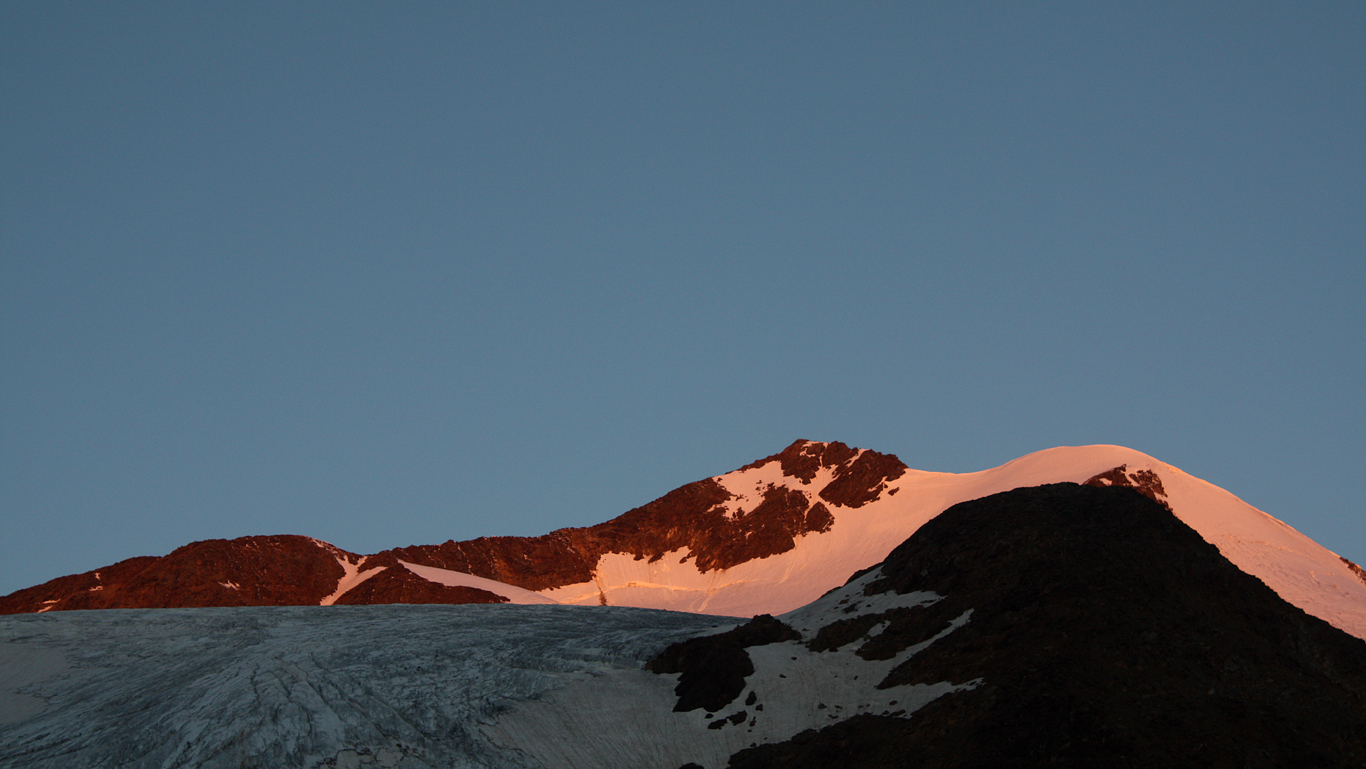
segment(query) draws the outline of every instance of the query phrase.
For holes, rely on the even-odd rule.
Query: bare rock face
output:
[[[500,602],[505,599],[483,590],[445,586],[422,579],[397,564],[401,561],[465,573],[534,591],[592,581],[599,558],[608,553],[623,553],[652,562],[681,548],[702,573],[790,551],[801,536],[828,531],[835,521],[828,505],[859,507],[875,499],[907,469],[894,455],[854,449],[842,444],[798,440],[779,453],[742,468],[749,469],[777,462],[792,485],[771,485],[757,506],[740,514],[731,514],[725,504],[734,497],[715,477],[693,482],[609,521],[591,527],[562,529],[538,537],[483,537],[469,541],[405,547],[366,556],[364,569],[385,568],[334,599],[339,604]],[[75,609],[319,604],[337,591],[341,579],[362,557],[306,537],[274,536],[195,542],[163,557],[139,557],[91,572],[65,577],[0,598],[0,614]],[[811,481],[823,470],[831,470],[834,478],[817,491],[818,502],[795,488]]]
[[[1171,511],[1167,498],[1167,494],[1159,476],[1151,470],[1142,469],[1130,472],[1125,465],[1120,465],[1110,470],[1096,475],[1085,481],[1083,485],[1098,487],[1118,486],[1132,488]]]
[[[589,581],[599,557],[608,553],[624,553],[653,562],[674,550],[686,549],[701,572],[729,568],[747,561],[783,553],[793,548],[798,537],[829,530],[835,519],[824,502],[808,503],[806,496],[790,486],[774,486],[764,491],[763,500],[756,508],[734,517],[728,515],[724,504],[733,497],[717,479],[709,478],[685,485],[656,500],[594,527],[562,529],[540,537],[483,538],[467,542],[405,548],[391,551],[409,562],[468,573],[535,591]],[[879,497],[888,482],[901,476],[907,467],[892,455],[854,449],[840,443],[820,443],[798,440],[779,453],[741,468],[752,469],[777,461],[785,475],[796,483],[812,481],[821,469],[834,468],[834,479],[817,492],[828,504],[858,507]]]
[[[69,576],[0,598],[0,614],[56,610],[317,604],[321,598],[332,592],[345,572],[337,558],[345,553],[305,536],[279,535],[196,542],[182,547],[165,556],[134,558],[84,574]]]
[[[895,455],[855,449],[839,442],[821,443],[798,440],[779,453],[745,466],[742,470],[756,468],[774,461],[779,462],[784,475],[805,482],[814,480],[819,471],[826,468],[834,468],[835,479],[819,490],[819,497],[833,504],[857,508],[877,498],[886,488],[887,483],[900,477],[907,468]]]
[[[869,608],[825,627],[807,643],[817,651],[860,642],[859,656],[884,659],[935,635],[950,619],[971,609],[970,621],[894,667],[876,686],[881,689],[940,681],[977,684],[937,699],[907,719],[863,714],[782,742],[742,751],[731,758],[730,767],[868,767],[919,766],[1366,766],[1366,644],[1287,604],[1259,580],[1240,571],[1171,513],[1131,488],[1061,484],[1012,491],[957,505],[930,521],[891,553],[865,590]],[[930,591],[946,598],[929,606],[877,612],[880,597]],[[864,636],[873,626],[886,628],[870,640]]]
[[[591,580],[598,556],[590,551],[585,551],[574,529],[566,529],[537,537],[485,537],[462,542],[449,541],[440,545],[422,545],[399,548],[379,554],[376,558],[391,556],[412,563],[476,575],[531,590],[537,590]]]
[[[1364,583],[1366,583],[1366,570],[1344,557],[1338,556],[1348,568]]]

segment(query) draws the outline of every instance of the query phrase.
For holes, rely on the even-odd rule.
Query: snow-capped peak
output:
[[[600,556],[593,581],[540,592],[565,603],[597,603],[745,616],[786,613],[811,602],[855,573],[878,562],[923,524],[954,504],[1016,488],[1062,482],[1131,486],[1164,504],[1241,569],[1260,578],[1289,602],[1357,636],[1366,638],[1366,586],[1347,562],[1275,518],[1251,506],[1230,493],[1138,451],[1115,445],[1059,447],[1032,453],[992,469],[960,474],[908,470],[889,455],[879,455],[882,468],[855,493],[826,493],[831,485],[856,474],[873,453],[838,445],[799,441],[782,453],[712,479],[730,496],[722,503],[727,521],[752,513],[775,488],[796,491],[831,515],[829,527],[796,535],[789,550],[707,572],[696,567],[687,548],[675,550],[652,562],[619,552]]]

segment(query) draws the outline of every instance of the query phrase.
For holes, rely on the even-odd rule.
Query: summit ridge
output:
[[[1358,567],[1229,492],[1133,449],[1108,445],[1054,448],[1032,453],[992,469],[960,474],[912,470],[893,455],[831,442],[797,440],[782,450],[730,472],[685,484],[653,501],[594,526],[560,529],[537,537],[489,537],[356,555],[306,536],[270,536],[194,542],[162,557],[140,557],[28,588],[0,598],[0,613],[31,613],[73,609],[410,603],[547,603],[624,606],[737,616],[786,613],[805,605],[887,556],[891,549],[952,505],[1017,488],[1060,482],[1131,487],[1167,508],[1242,570],[1257,577],[1292,604],[1358,637],[1366,638],[1366,581]]]

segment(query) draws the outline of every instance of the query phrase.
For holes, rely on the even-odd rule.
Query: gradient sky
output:
[[[307,534],[356,552],[599,523],[696,479],[725,472],[808,437],[894,453],[915,469],[975,472],[1051,446],[1112,442],[1138,449],[1225,488],[1353,560],[1365,564],[1366,342],[1366,3],[1100,3],[80,3],[0,5],[0,594],[137,555],[159,555],[194,540],[277,533]]]

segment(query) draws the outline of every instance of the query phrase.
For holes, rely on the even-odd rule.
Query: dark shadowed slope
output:
[[[739,752],[729,764],[737,769],[776,766],[801,768],[1013,766],[1214,766],[1219,767],[1366,766],[1366,644],[1286,603],[1257,579],[1240,571],[1162,506],[1128,489],[1061,484],[1007,492],[953,506],[893,551],[865,591],[864,605],[842,622],[824,627],[809,643],[819,650],[859,643],[858,654],[869,659],[886,658],[930,636],[970,609],[971,621],[894,668],[877,686],[884,689],[918,683],[979,681],[976,687],[941,696],[908,719],[865,714],[776,744]],[[946,598],[929,606],[878,612],[888,597],[929,590]]]

